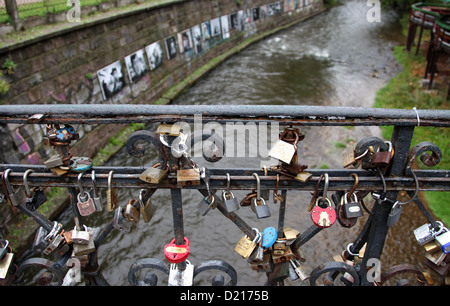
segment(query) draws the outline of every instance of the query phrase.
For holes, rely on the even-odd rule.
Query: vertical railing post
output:
[[[369,281],[367,277],[367,263],[369,259],[380,259],[389,229],[387,222],[389,214],[393,205],[387,202],[378,203],[373,207],[373,217],[371,226],[369,230],[366,248],[360,271],[361,281],[361,285],[366,286],[373,285],[373,282]],[[395,153],[389,175],[394,177],[403,175],[406,167],[406,159],[411,143],[415,126],[407,127],[395,126],[391,141],[393,146],[395,149]],[[386,197],[393,200],[397,199],[398,191],[391,191],[386,193]]]
[[[10,17],[14,27],[15,32],[16,31],[20,30],[21,26],[16,0],[5,0],[5,2],[6,10],[9,16]]]

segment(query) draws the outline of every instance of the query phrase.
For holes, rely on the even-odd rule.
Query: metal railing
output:
[[[266,169],[241,169],[205,168],[195,163],[188,152],[197,143],[214,142],[203,155],[208,162],[218,162],[223,155],[217,154],[223,147],[224,140],[214,134],[186,135],[178,131],[173,135],[141,129],[131,135],[125,145],[130,156],[142,156],[147,152],[143,142],[149,142],[159,154],[160,164],[150,168],[161,170],[156,182],[149,183],[149,177],[143,179],[142,167],[90,166],[78,171],[71,166],[56,166],[63,172],[56,172],[44,165],[28,165],[4,164],[0,165],[4,193],[11,204],[35,220],[45,232],[42,249],[58,249],[60,254],[54,262],[42,257],[31,258],[10,269],[11,278],[16,281],[29,266],[42,266],[54,274],[54,285],[71,284],[66,265],[79,247],[78,243],[61,236],[61,226],[43,216],[15,197],[15,193],[23,186],[26,172],[28,187],[68,187],[70,196],[70,202],[77,230],[82,232],[84,226],[78,188],[91,188],[95,178],[96,188],[108,188],[107,208],[115,215],[91,241],[94,245],[88,253],[89,262],[81,271],[89,285],[107,285],[98,264],[97,251],[113,229],[126,230],[132,223],[132,212],[144,214],[144,204],[157,189],[169,189],[171,194],[174,240],[164,250],[181,260],[175,261],[166,254],[167,261],[151,258],[137,259],[129,270],[128,279],[131,285],[154,285],[158,282],[148,273],[143,281],[138,278],[138,272],[144,269],[155,269],[169,275],[169,285],[192,285],[201,272],[212,270],[226,275],[214,278],[214,285],[237,285],[238,274],[232,265],[220,260],[208,260],[194,267],[188,261],[184,231],[182,189],[198,190],[204,198],[199,205],[199,213],[206,215],[213,207],[238,227],[245,235],[234,249],[242,256],[247,258],[252,269],[265,272],[268,285],[280,285],[287,277],[306,279],[314,286],[324,275],[328,275],[325,284],[331,284],[341,274],[347,274],[341,281],[347,285],[364,285],[383,284],[391,275],[384,273],[376,283],[367,276],[372,260],[380,258],[389,228],[398,216],[395,209],[406,203],[397,200],[399,191],[405,191],[416,204],[435,230],[441,227],[417,196],[418,191],[450,191],[450,170],[415,170],[412,165],[418,158],[429,167],[437,166],[442,156],[441,150],[433,143],[423,142],[410,148],[414,127],[419,126],[450,127],[450,110],[411,110],[313,106],[278,106],[205,105],[201,106],[165,105],[0,105],[0,123],[43,124],[48,125],[48,143],[60,154],[61,162],[70,161],[70,141],[55,140],[55,128],[63,129],[71,124],[161,123],[172,127],[178,122],[195,123],[200,117],[202,123],[255,122],[275,122],[285,127],[279,139],[295,147],[302,138],[298,126],[394,126],[390,149],[386,142],[376,137],[370,137],[360,140],[351,154],[353,169],[310,169],[301,166],[296,151],[291,161],[283,161]],[[339,215],[343,206],[339,203],[348,190],[358,195],[358,202],[364,205],[363,198],[370,193],[376,200],[369,217],[356,240],[347,249],[344,256],[349,261],[366,245],[362,263],[330,262],[319,266],[308,275],[302,274],[300,263],[304,260],[300,248],[329,226],[320,220],[312,223],[308,229],[291,237],[284,231],[286,200],[289,190],[304,190],[314,192],[311,203],[327,197],[327,191],[334,192],[331,197],[333,210],[339,214],[335,218],[343,227],[350,227],[354,219]],[[258,215],[261,204],[261,194],[271,190],[280,201],[278,225],[272,244],[262,249],[256,245],[247,249],[245,245],[262,236],[246,223],[228,203],[229,197],[216,195],[235,190],[251,190],[246,204],[242,200],[240,206],[252,205],[259,219],[267,216]],[[140,200],[126,206],[115,206],[112,191],[117,188],[142,189]],[[402,266],[388,272],[397,274],[401,272],[414,273],[420,280],[424,280],[423,274],[414,267]],[[388,159],[375,164],[374,157],[377,151],[390,153]],[[187,180],[182,180],[179,171],[184,169],[195,170]],[[304,173],[306,177],[299,177],[296,173]]]

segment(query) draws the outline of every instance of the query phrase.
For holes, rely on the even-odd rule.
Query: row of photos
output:
[[[213,47],[222,41],[230,38],[230,29],[238,29],[244,32],[245,26],[251,22],[278,14],[281,14],[281,2],[274,3],[251,9],[245,10],[241,10],[233,14],[221,16],[194,26],[177,34],[176,36],[170,36],[161,41],[157,41],[129,55],[124,58],[125,63],[128,73],[130,83],[135,84],[148,72],[145,56],[146,54],[149,64],[150,70],[154,70],[161,66],[164,60],[163,49],[162,42],[164,45],[167,59],[170,60],[176,57],[178,52],[187,59],[200,54]],[[97,75],[101,86],[103,97],[106,100],[121,91],[125,86],[125,79],[120,60],[119,60],[97,71]]]

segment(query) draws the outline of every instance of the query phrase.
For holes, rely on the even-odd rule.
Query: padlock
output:
[[[202,200],[198,205],[197,207],[199,212],[201,216],[205,216],[209,211],[215,207],[215,197],[213,196],[207,196],[202,199]]]
[[[164,169],[157,168],[158,164],[147,169],[142,173],[140,174],[139,179],[145,182],[153,184],[159,184],[163,179],[167,177],[169,168],[167,164],[166,169],[162,170]]]
[[[39,227],[37,231],[36,232],[34,240],[32,244],[31,249],[34,253],[41,253],[45,250],[49,243],[49,242],[45,240],[45,238],[48,234],[48,231],[43,228],[44,227]]]
[[[9,181],[9,173],[11,172],[11,168],[4,171],[4,173],[3,177],[7,195],[6,193],[8,202],[11,206],[17,206],[25,204],[27,199],[24,187],[23,186],[19,186],[16,191],[14,191]]]
[[[439,252],[431,253],[427,253],[425,254],[425,258],[429,260],[434,264],[437,266],[445,266],[447,263],[443,260],[447,258],[447,254],[443,253],[442,250],[437,251]]]
[[[308,172],[304,171],[300,171],[294,178],[296,180],[305,183],[309,181],[312,177],[312,174]]]
[[[158,125],[156,133],[160,135],[175,136],[179,136],[181,132],[181,128],[179,125],[171,124],[162,124]]]
[[[110,211],[110,212],[115,210],[117,206],[118,202],[118,196],[117,189],[112,187],[112,180],[114,172],[112,171],[110,171],[108,177],[108,181],[107,198],[107,210]]]
[[[264,229],[262,233],[262,239],[261,244],[262,248],[266,249],[271,247],[276,241],[278,236],[277,230],[273,227],[269,227],[265,229]]]
[[[143,196],[144,191],[145,193],[145,189],[141,189],[140,192],[139,199],[140,209],[139,209],[145,223],[149,223],[152,218],[155,212],[156,208],[152,203],[150,196],[144,203]]]
[[[48,255],[50,254],[59,247],[60,244],[64,241],[64,237],[60,234],[56,234],[53,238],[51,238],[49,242],[50,242],[44,250],[43,253],[44,255]]]
[[[280,240],[276,240],[276,241],[273,245],[272,253],[275,255],[283,255],[285,254],[286,246],[287,245],[286,242],[288,242],[284,239],[278,239]]]
[[[182,170],[177,170],[177,183],[182,187],[189,186],[193,186],[200,185],[200,172],[198,172],[194,169],[180,169]]]
[[[190,254],[189,243],[189,242],[188,238],[184,237],[184,244],[176,245],[175,242],[175,238],[173,238],[171,242],[164,247],[164,253],[167,260],[172,263],[176,263],[176,264],[186,260]]]
[[[363,215],[361,207],[361,205],[358,200],[357,196],[354,192],[352,195],[352,201],[348,203],[348,193],[345,193],[343,197],[341,199],[341,206],[342,204],[344,210],[344,214],[346,218],[357,218],[362,216]]]
[[[58,154],[54,154],[56,155],[52,155],[48,160],[44,162],[45,167],[49,169],[57,167],[64,165],[63,158]]]
[[[194,272],[194,265],[190,263],[190,262],[186,260],[185,270],[184,268],[183,270],[179,269],[177,264],[173,263],[170,264],[168,283],[168,286],[192,286],[193,284]]]
[[[424,224],[421,226],[415,229],[413,233],[414,233],[415,238],[420,246],[422,246],[434,240],[436,235],[440,234],[444,229],[442,222],[438,221],[437,222],[440,226],[439,231],[434,231],[436,230],[432,228],[431,224]]]
[[[345,152],[343,154],[343,159],[342,164],[344,168],[358,168],[361,163],[361,159],[369,153],[369,151],[368,149],[360,155],[359,156],[355,156],[355,151],[353,148],[351,151]]]
[[[4,255],[0,258],[0,279],[4,280],[7,276],[9,270],[11,266],[13,261],[14,253],[12,253],[11,249],[8,245],[9,243],[7,240],[6,242],[2,249],[6,250],[5,251]]]
[[[84,230],[77,230],[76,225],[72,231],[71,239],[73,243],[78,244],[87,244],[89,243],[90,235],[88,230],[87,229],[86,225],[84,225]]]
[[[275,252],[275,250],[272,251],[272,259],[275,264],[283,262],[288,261],[294,258],[294,254],[291,249],[291,247],[284,244],[284,248],[282,254],[277,255],[277,254],[274,253],[282,253],[280,252]]]
[[[335,223],[336,219],[337,218],[335,209],[332,207],[331,202],[328,198],[323,199],[327,204],[327,208],[323,208],[319,206],[319,202],[324,198],[322,197],[318,197],[315,202],[315,205],[312,210],[310,215],[312,220],[315,225],[321,228],[327,228],[331,226]]]
[[[450,252],[450,231],[447,230],[449,229],[445,229],[444,233],[442,233],[436,236],[435,239],[435,240],[440,247],[441,245],[441,249],[444,254],[449,254]]]
[[[307,280],[310,276],[310,272],[309,274],[306,270],[306,267],[301,265],[295,258],[291,259],[290,260],[290,271],[289,275],[291,279],[291,280],[295,281],[295,280],[299,279],[302,281]]]
[[[263,198],[259,199],[255,198],[253,200],[253,204],[252,208],[253,208],[256,215],[258,219],[261,219],[270,217],[271,215],[269,207],[265,202]]]
[[[287,227],[283,227],[283,233],[284,237],[286,240],[287,245],[291,244],[300,234],[300,232],[294,229]]]
[[[390,227],[397,223],[400,218],[402,210],[402,206],[399,201],[398,201],[394,203],[388,216],[387,222],[387,226]]]
[[[24,172],[23,179],[25,189],[26,197],[26,206],[30,211],[34,211],[44,203],[47,201],[47,197],[43,190],[39,187],[35,187],[32,192],[29,187],[28,182],[28,175],[34,171],[30,169]]]
[[[87,244],[78,244],[74,243],[73,246],[73,254],[76,256],[80,256],[87,255],[91,253],[95,252],[96,248],[95,249],[95,244],[93,234],[91,229],[90,228],[86,228],[86,232],[87,231],[89,235],[89,239]]]
[[[261,235],[259,231],[255,228],[252,229],[256,232],[255,237],[252,241],[247,235],[242,237],[241,237],[234,249],[234,251],[241,255],[242,257],[247,259],[252,253],[261,239]]]
[[[392,143],[389,141],[384,142],[388,144],[388,150],[386,151],[379,151],[374,153],[370,161],[370,165],[371,164],[375,167],[383,168],[389,166],[390,163],[393,157],[394,152],[392,147]]]
[[[122,232],[128,233],[130,230],[131,226],[131,222],[124,217],[123,212],[123,208],[124,207],[120,206],[116,208],[115,211],[113,222],[113,226],[116,230],[117,229]]]
[[[73,127],[69,125],[65,125],[65,127],[64,128],[56,129],[55,133],[56,135],[56,139],[57,139],[62,142],[69,142],[73,140],[75,140],[79,138],[78,134],[76,133],[74,128]]]
[[[93,191],[93,195],[92,197],[94,204],[95,207],[95,211],[99,211],[98,212],[103,210],[102,198],[101,193],[98,192],[96,187],[95,172],[93,169],[91,173],[91,178],[93,186],[92,191]]]
[[[240,207],[239,203],[237,199],[231,191],[226,191],[224,190],[222,194],[222,198],[225,208],[228,213],[238,210]]]
[[[270,150],[268,154],[271,157],[281,161],[287,164],[290,164],[296,152],[295,146],[280,139],[275,142],[275,143]]]
[[[70,162],[69,167],[70,171],[72,171],[78,173],[82,173],[91,169],[93,165],[93,163],[92,159],[85,157],[72,157],[71,159],[70,157]]]
[[[136,224],[139,222],[140,216],[140,211],[134,206],[136,202],[134,199],[130,199],[128,203],[125,207],[123,214],[126,219]]]
[[[81,216],[87,216],[93,214],[95,211],[95,206],[93,200],[88,192],[84,192],[84,196],[82,198],[81,193],[78,193],[77,198],[77,207],[79,212]]]

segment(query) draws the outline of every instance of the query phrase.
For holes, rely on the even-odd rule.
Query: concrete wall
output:
[[[256,35],[291,23],[322,10],[322,0],[259,0],[255,1],[245,0],[210,0],[182,1],[178,0],[123,14],[57,32],[42,38],[0,49],[0,64],[8,58],[18,65],[15,73],[6,77],[11,86],[9,92],[0,98],[1,104],[45,104],[146,103],[170,103],[171,96],[163,95],[171,88],[218,56]],[[35,125],[17,125],[11,124],[0,129],[2,135],[11,135],[14,145],[10,148],[4,148],[0,156],[0,160],[7,163],[24,162],[34,164],[41,164],[53,153],[52,149],[41,144],[45,126]],[[178,39],[185,30],[191,30],[196,26],[204,26],[205,21],[212,23],[215,18],[223,18],[227,20],[230,29],[226,37],[222,33],[208,40],[202,40],[202,53],[191,50],[182,53]],[[137,51],[147,70],[136,81],[132,81],[125,61],[127,57]],[[151,71],[146,47],[158,41],[162,48],[162,64]],[[96,137],[100,137],[95,148],[84,146],[83,156],[92,157],[114,132],[118,132],[118,128],[102,132],[96,129]],[[174,36],[176,43],[176,56],[169,59],[165,43],[167,38]],[[248,13],[248,17],[232,29],[230,16],[240,13]],[[111,73],[114,66],[119,73],[113,94],[105,94],[102,89],[113,88]],[[75,127],[82,137],[97,127],[84,125]],[[255,8],[260,8],[259,19],[254,20],[252,16]],[[268,12],[269,6],[273,9],[273,13]],[[103,87],[102,78],[106,79]],[[263,15],[261,7],[265,8]]]

